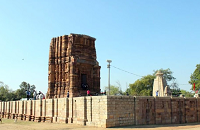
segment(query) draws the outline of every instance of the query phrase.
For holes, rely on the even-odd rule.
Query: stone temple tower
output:
[[[167,86],[167,82],[166,81],[163,77],[163,73],[160,72],[162,71],[158,71],[156,74],[156,78],[154,79],[153,90],[152,95],[155,96],[163,97],[166,96],[171,96],[171,92],[169,87]]]
[[[52,38],[50,45],[49,56],[49,62],[48,81],[48,85],[47,98],[58,98],[67,97],[68,90],[69,92],[69,96],[71,97],[82,96],[86,95],[86,91],[89,89],[91,92],[91,94],[98,93],[100,92],[100,68],[99,64],[96,59],[95,38],[86,35],[74,34],[69,34],[71,35],[66,35],[55,38]]]

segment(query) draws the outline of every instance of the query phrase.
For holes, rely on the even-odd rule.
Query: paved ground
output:
[[[182,125],[175,124],[173,125],[155,125],[137,126],[120,127],[114,128],[101,128],[91,127],[76,125],[65,124],[49,123],[40,123],[25,121],[20,121],[14,122],[14,120],[8,119],[3,119],[3,123],[1,124],[0,122],[0,130],[200,130],[200,123],[180,124]]]

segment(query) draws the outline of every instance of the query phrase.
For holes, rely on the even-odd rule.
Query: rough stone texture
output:
[[[46,99],[46,117],[53,117],[54,115],[54,99]]]
[[[34,121],[39,121],[44,122],[48,121],[52,122],[60,123],[64,123],[84,125],[90,126],[105,127],[111,127],[131,125],[138,125],[161,124],[170,124],[177,123],[175,124],[183,123],[200,122],[199,117],[200,119],[199,108],[200,102],[200,98],[182,98],[172,97],[174,98],[166,97],[144,97],[122,96],[84,96],[82,97],[65,98],[53,99],[47,99],[32,101],[20,101],[4,102],[0,102],[0,113],[2,114],[10,112],[8,106],[10,106],[11,113],[18,116],[18,119],[24,120],[25,116],[20,113],[26,113],[26,120],[32,120],[31,116],[35,115],[34,116]],[[13,119],[12,116],[2,116],[5,118],[9,118]]]
[[[107,114],[108,116],[106,122],[106,126],[118,126],[133,125],[135,123],[134,114],[135,109],[134,104],[134,97],[130,96],[109,96],[107,100]]]
[[[73,123],[80,124],[80,125],[84,125],[86,121],[86,114],[85,110],[86,112],[85,105],[86,101],[85,103],[85,97],[79,97],[77,98],[72,98],[73,104],[73,108],[72,113],[73,111],[73,116],[70,118],[73,118]]]
[[[88,88],[92,93],[99,93],[100,91],[100,68],[99,64],[96,59],[95,38],[86,35],[74,34],[69,34],[71,35],[66,35],[55,38],[52,38],[50,45],[49,56],[49,71],[48,82],[49,86],[48,87],[47,98],[58,98],[67,97],[67,92],[69,91],[70,98],[71,97],[76,97],[82,95],[86,95],[86,92]],[[86,88],[82,86],[85,86],[86,84],[87,88]]]
[[[105,127],[106,123],[107,115],[107,97],[105,96],[98,97],[100,96],[94,97],[89,96],[85,98],[86,100],[86,104],[87,110],[84,112],[86,112],[86,116],[87,122],[86,120],[86,125],[90,126]]]
[[[184,103],[185,99],[183,98],[179,98],[177,97],[173,98],[175,97],[171,98],[171,108],[172,112],[171,119],[171,123],[175,124],[179,124],[180,122],[180,124],[185,122],[185,101]]]
[[[155,116],[156,120],[156,124],[167,124],[171,123],[171,102],[170,97],[166,97],[160,98],[162,97],[156,97],[155,100],[155,105],[156,103],[155,108],[155,110],[156,114],[155,112],[156,118]]]
[[[186,123],[197,122],[198,119],[197,118],[198,113],[197,110],[197,99],[195,98],[185,98],[185,113],[186,117],[185,115],[185,121]]]
[[[91,97],[93,98],[89,101],[92,103],[88,104],[88,108],[90,105],[91,111],[91,117],[89,115],[87,116],[91,118],[91,121],[90,123],[89,121],[85,123],[92,126],[102,127],[106,127],[107,117],[107,112],[108,108],[107,103],[107,96],[102,96],[98,97]],[[88,96],[87,99],[89,98]]]
[[[155,98],[153,97],[142,97],[138,96],[140,97],[135,97],[135,107],[134,105],[135,111],[135,124],[138,125],[154,124],[155,124]]]
[[[62,123],[66,123],[69,121],[67,120],[68,114],[68,99],[66,98],[59,98],[58,101],[58,106],[57,104],[58,108],[57,106],[58,113],[57,118],[57,122]]]

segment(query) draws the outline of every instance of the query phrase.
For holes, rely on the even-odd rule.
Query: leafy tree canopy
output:
[[[170,81],[176,78],[172,76],[172,72],[173,73],[169,68],[167,69],[162,69],[162,68],[158,70],[154,70],[153,76],[154,74],[154,77],[159,70],[163,73],[163,77],[167,80],[165,81]]]
[[[182,95],[184,95],[186,97],[193,97],[194,94],[185,90],[181,90]]]
[[[9,87],[2,82],[0,80],[0,100],[5,101],[9,101],[18,100],[22,98],[25,98],[26,96],[26,90],[28,90],[32,92],[33,92],[34,88],[35,90],[35,85],[30,85],[29,83],[23,82],[20,84],[20,88],[15,91],[10,90]]]
[[[132,84],[130,84],[128,89],[126,91],[130,93],[131,95],[142,96],[150,96],[152,95],[153,87],[153,83],[156,76],[156,74],[159,70],[160,71],[163,73],[163,76],[168,82],[173,81],[173,83],[169,86],[175,91],[180,90],[178,89],[178,85],[175,81],[175,77],[172,76],[172,71],[168,68],[169,69],[164,69],[160,68],[162,69],[157,70],[156,69],[152,75],[148,75],[143,77],[140,79],[139,79]]]
[[[0,99],[1,101],[5,101],[14,100],[15,96],[13,91],[9,89],[9,87],[2,82],[0,82]]]
[[[179,96],[181,94],[180,90],[176,81],[176,78],[172,76],[174,75],[172,75],[173,73],[169,68],[167,69],[162,69],[162,68],[153,72],[155,73],[152,75],[156,75],[157,72],[160,71],[163,73],[163,76],[165,80],[166,80],[168,85],[170,86],[172,92],[172,96],[173,95]]]
[[[199,90],[200,88],[200,64],[198,64],[197,63],[196,68],[192,74],[191,74],[189,83],[192,85],[191,90],[193,90],[193,85],[195,82],[195,90]]]
[[[116,85],[111,85],[110,88],[110,95],[123,95],[123,92],[121,90],[121,85],[119,81],[115,82],[118,84]],[[107,94],[109,94],[109,88],[107,85],[105,88]]]
[[[130,95],[143,96],[151,96],[152,94],[153,88],[153,84],[155,76],[153,75],[149,75],[145,76],[142,78],[136,81],[135,82],[135,83],[129,85],[129,89],[127,89],[127,92],[131,93],[130,94]]]
[[[20,89],[17,89],[15,92],[15,93],[18,99],[19,98],[22,99],[20,98],[25,98],[26,96],[26,92],[28,89],[31,93],[31,96],[36,87],[34,86],[36,85],[31,85],[28,83],[24,81],[19,85]]]

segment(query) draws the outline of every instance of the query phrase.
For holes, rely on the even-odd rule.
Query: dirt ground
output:
[[[4,122],[0,123],[0,130],[200,130],[200,122],[199,124],[195,123],[184,124],[164,125],[150,125],[132,126],[123,127],[111,128],[102,128],[92,127],[77,125],[66,124],[48,123],[39,123],[27,121],[20,121],[14,122],[14,120],[10,119],[3,119],[3,121]]]

